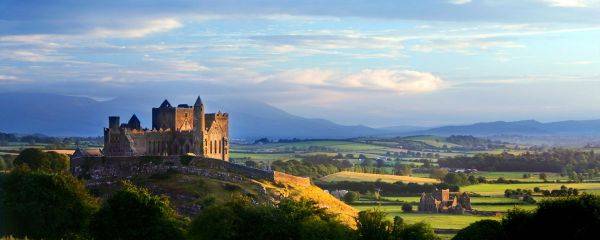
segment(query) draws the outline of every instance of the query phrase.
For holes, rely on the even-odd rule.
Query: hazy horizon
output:
[[[103,99],[134,97],[145,99],[167,98],[187,103],[198,93],[207,99],[224,99],[232,96],[265,102],[297,116],[326,119],[340,124],[379,127],[404,125],[429,127],[495,121],[514,121],[534,119],[543,122],[600,118],[600,78],[600,0],[528,0],[524,1],[450,0],[395,1],[328,1],[317,4],[313,1],[246,1],[239,3],[232,1],[132,1],[83,3],[75,1],[42,2],[10,1],[0,3],[0,92],[43,92]]]

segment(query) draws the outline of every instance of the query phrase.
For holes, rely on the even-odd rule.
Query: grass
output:
[[[508,212],[506,211],[516,208],[518,208],[526,210],[532,210],[538,207],[536,206],[538,205],[531,204],[529,205],[473,205],[472,207],[474,210],[483,211]]]
[[[443,148],[444,145],[449,148],[456,147],[461,147],[461,145],[458,145],[453,143],[447,142],[445,138],[444,137],[432,136],[428,135],[424,135],[422,136],[412,136],[404,138],[402,139],[408,140],[421,142],[431,146],[439,148]]]
[[[393,219],[393,217],[398,216],[402,217],[407,223],[411,223],[424,222],[429,223],[433,228],[444,229],[461,229],[476,221],[486,219],[490,219],[499,220],[501,217],[493,217],[472,215],[468,214],[458,215],[446,214],[424,213],[412,212],[414,213],[405,213],[401,211],[401,206],[379,206],[377,208],[388,213],[388,218]],[[377,206],[354,206],[359,210],[366,210],[375,208]]]
[[[471,203],[476,204],[520,204],[524,203],[521,200],[513,198],[499,197],[471,197]]]
[[[480,172],[473,174],[476,176],[482,176],[489,180],[495,180],[501,177],[507,180],[514,180],[530,182],[538,182],[543,181],[539,177],[539,173],[533,172]],[[545,173],[548,181],[563,180],[568,180],[568,177],[562,177],[557,173]],[[523,178],[523,174],[529,174],[532,176],[529,178]]]
[[[322,181],[330,182],[343,181],[363,181],[372,182],[376,181],[380,179],[385,182],[389,182],[391,183],[400,181],[408,183],[410,182],[417,183],[436,183],[439,181],[434,179],[428,178],[413,177],[407,176],[402,176],[382,174],[378,174],[362,173],[343,171],[343,172],[334,173],[321,178]]]
[[[583,192],[598,193],[600,190],[600,183],[519,183],[517,184],[481,184],[466,186],[461,188],[461,191],[473,192],[484,195],[490,196],[499,195],[503,195],[506,189],[528,189],[533,190],[534,187],[539,187],[543,190],[548,190],[559,189],[563,184],[567,187],[576,188]]]

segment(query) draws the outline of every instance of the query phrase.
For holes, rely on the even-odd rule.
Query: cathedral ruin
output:
[[[437,190],[432,193],[422,193],[420,198],[418,210],[421,212],[442,213],[461,213],[472,210],[470,198],[466,192],[461,193],[455,192],[451,193],[448,189],[443,189],[441,190]]]
[[[135,114],[130,119],[127,123],[121,124],[118,116],[109,116],[109,127],[104,129],[104,148],[102,152],[103,156],[166,156],[191,155],[228,161],[229,153],[228,114],[219,112],[215,113],[205,113],[205,108],[199,96],[194,105],[180,104],[175,108],[166,100],[157,108],[152,108],[152,129],[142,128],[140,121]]]

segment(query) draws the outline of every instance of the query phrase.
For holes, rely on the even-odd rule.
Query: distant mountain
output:
[[[112,115],[121,116],[121,122],[126,122],[132,114],[136,113],[144,126],[151,126],[151,107],[159,105],[160,101],[141,99],[115,99],[107,101],[97,101],[90,98],[41,93],[0,93],[0,131],[4,132],[25,133],[39,133],[54,136],[97,136],[102,135],[102,130],[107,124],[107,116]],[[242,99],[228,99],[223,101],[205,101],[208,111],[221,110],[230,114],[230,133],[233,138],[348,138],[353,137],[379,135],[388,131],[361,126],[348,126],[340,125],[324,119],[313,119],[296,116],[264,103]]]
[[[600,135],[600,120],[585,120],[575,121],[575,120],[555,122],[543,123],[533,120],[508,122],[502,121],[478,123],[469,125],[455,126],[447,126],[434,128],[426,130],[412,132],[409,134],[423,134],[444,136],[455,135],[492,136],[490,135],[514,135],[535,136],[550,135],[573,136],[593,136]]]

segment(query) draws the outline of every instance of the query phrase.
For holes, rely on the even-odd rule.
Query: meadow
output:
[[[501,218],[496,216],[482,216],[466,214],[461,215],[449,214],[422,213],[416,212],[406,213],[402,211],[401,206],[353,206],[361,211],[376,208],[385,212],[388,213],[388,218],[391,219],[396,216],[402,217],[406,222],[410,223],[425,222],[431,224],[433,228],[440,229],[453,229],[458,230],[463,228],[476,221],[486,219],[493,219],[498,220]]]
[[[385,174],[379,174],[363,173],[343,171],[337,173],[331,174],[321,178],[321,181],[329,182],[346,181],[368,182],[372,182],[380,180],[386,182],[392,183],[400,181],[407,183],[438,183],[439,181],[435,179],[406,176],[402,176]]]

